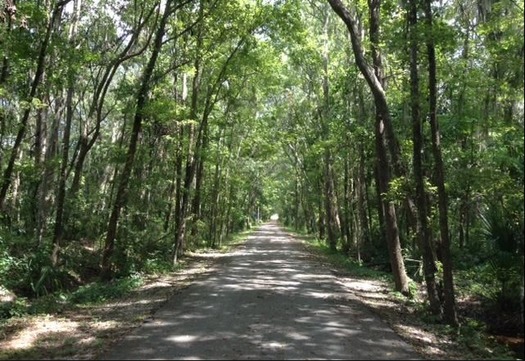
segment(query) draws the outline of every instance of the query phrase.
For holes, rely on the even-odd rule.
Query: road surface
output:
[[[309,257],[302,244],[290,237],[280,229],[276,223],[267,223],[251,235],[243,246],[225,256],[211,274],[195,282],[175,295],[147,322],[122,339],[104,355],[102,359],[224,359],[233,360],[266,359],[422,359],[410,345],[406,343],[384,322],[358,302],[336,279],[330,270]]]

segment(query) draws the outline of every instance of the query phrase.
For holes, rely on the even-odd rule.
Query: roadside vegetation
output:
[[[421,0],[327,0],[319,1],[297,0],[96,0],[2,0],[0,7],[0,321],[8,322],[15,317],[67,311],[70,305],[106,302],[147,286],[145,275],[181,273],[187,255],[203,250],[219,250],[231,237],[278,213],[281,224],[317,238],[345,261],[392,275],[391,291],[416,303],[430,323],[447,325],[461,336],[479,328],[506,343],[523,344],[525,278],[524,233],[524,0],[445,1]]]
[[[8,302],[2,302],[2,313],[0,322],[0,359],[16,360],[65,358],[70,359],[95,359],[108,347],[120,337],[140,325],[179,290],[189,285],[192,280],[208,271],[220,254],[227,253],[243,242],[254,228],[231,235],[219,248],[201,248],[188,251],[175,269],[164,266],[155,267],[107,282],[96,280],[74,288],[31,298],[20,297]]]
[[[455,276],[458,297],[457,302],[459,327],[455,328],[445,324],[431,314],[426,303],[425,289],[419,269],[414,267],[410,283],[411,292],[409,297],[394,291],[390,291],[383,297],[394,305],[389,306],[369,304],[370,308],[375,311],[391,324],[398,333],[410,343],[417,345],[418,341],[412,335],[404,333],[403,327],[395,327],[401,325],[411,325],[432,333],[434,346],[447,350],[448,354],[425,354],[429,359],[490,359],[511,360],[524,359],[524,349],[523,340],[512,336],[520,333],[519,305],[505,309],[508,305],[501,294],[501,284],[487,282],[487,277],[491,277],[493,270],[488,267],[478,267],[474,274],[464,270],[458,270]],[[326,262],[336,269],[335,277],[349,277],[360,280],[366,279],[378,281],[386,285],[386,290],[392,289],[393,279],[386,263],[367,264],[356,262],[340,251],[332,251],[324,240],[320,240],[313,235],[295,233],[293,229],[288,228],[289,232],[299,239],[314,253],[320,255],[319,261]],[[368,303],[367,297],[360,298],[364,304]],[[396,311],[388,311],[392,306]]]

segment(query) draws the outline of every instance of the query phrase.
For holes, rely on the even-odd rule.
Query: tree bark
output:
[[[457,327],[458,323],[455,302],[455,293],[454,289],[452,257],[450,251],[450,245],[448,221],[448,198],[445,187],[444,167],[441,150],[439,124],[437,118],[437,90],[435,49],[433,36],[427,37],[427,53],[429,64],[429,99],[430,121],[432,137],[432,148],[434,159],[434,172],[438,190],[439,216],[440,231],[441,241],[439,245],[441,251],[443,267],[444,297],[444,316],[446,323]],[[431,7],[431,0],[424,1],[424,10],[426,22],[428,27],[427,32],[431,34],[433,23]]]
[[[360,35],[358,31],[356,21],[353,16],[340,0],[328,0],[332,8],[335,12],[343,21],[349,30],[351,37],[351,43],[356,63],[361,73],[364,77],[369,86],[373,96],[376,109],[376,149],[378,158],[379,170],[379,180],[380,196],[382,200],[385,217],[387,241],[391,266],[395,282],[395,289],[404,294],[409,294],[408,281],[401,252],[401,248],[395,207],[393,202],[386,200],[384,196],[388,193],[390,178],[390,166],[387,154],[388,147],[385,132],[385,124],[392,124],[388,104],[381,79],[379,79],[373,67],[367,61],[364,56],[364,49],[361,43]]]
[[[143,112],[146,105],[151,84],[151,80],[156,63],[158,57],[163,44],[163,38],[168,18],[169,18],[171,5],[173,0],[167,0],[156,32],[152,52],[150,58],[142,76],[140,89],[137,94],[135,115],[125,163],[119,182],[117,192],[109,221],[102,259],[101,279],[108,280],[112,278],[112,257],[114,252],[115,240],[117,233],[118,223],[122,208],[126,206],[127,202],[129,180],[133,166],[144,116]]]
[[[337,248],[338,239],[340,234],[337,210],[337,203],[335,194],[331,155],[329,150],[325,150],[324,169],[324,200],[326,220],[327,242],[331,250],[335,251]]]
[[[350,160],[349,160],[347,155],[344,159],[344,168],[343,191],[343,215],[341,225],[341,232],[343,236],[343,246],[342,251],[344,254],[348,254],[351,248],[352,235],[350,230],[351,214],[350,206],[351,202],[351,192],[349,164]],[[357,242],[360,242],[359,238],[357,238]]]
[[[416,200],[418,221],[417,236],[419,239],[419,245],[422,251],[424,275],[427,291],[427,296],[432,314],[441,316],[441,307],[437,291],[435,274],[437,270],[435,262],[435,252],[432,243],[432,236],[428,221],[428,216],[424,180],[422,155],[424,151],[419,97],[420,97],[418,68],[418,54],[417,13],[418,9],[416,0],[410,0],[408,6],[409,42],[410,64],[410,81],[412,129],[413,151],[413,169],[416,187]]]
[[[359,231],[358,236],[362,245],[370,246],[370,235],[369,222],[367,214],[368,202],[366,198],[367,192],[366,178],[365,171],[365,157],[362,143],[359,146],[359,161],[358,168],[356,185],[357,203]]]
[[[66,112],[65,117],[66,119],[63,132],[62,145],[62,153],[60,169],[58,177],[58,183],[56,201],[55,221],[53,235],[53,250],[51,256],[52,265],[57,265],[59,254],[64,233],[64,218],[66,195],[66,189],[67,171],[69,159],[71,126],[74,112],[73,97],[75,90],[74,86],[76,73],[72,68],[68,72],[68,84],[65,104]],[[76,0],[74,5],[75,11],[73,17],[73,22],[69,36],[69,43],[74,46],[76,35],[78,22],[80,18],[81,0]]]

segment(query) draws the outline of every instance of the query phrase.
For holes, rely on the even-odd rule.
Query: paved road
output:
[[[300,243],[291,239],[274,224],[270,223],[263,226],[251,235],[245,244],[221,260],[216,270],[177,294],[146,323],[127,336],[105,355],[104,359],[337,359],[422,359],[419,355],[386,324],[352,298],[335,279],[329,270],[310,259]]]

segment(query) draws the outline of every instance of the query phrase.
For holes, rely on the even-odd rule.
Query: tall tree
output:
[[[56,29],[56,25],[60,20],[62,13],[63,7],[72,0],[62,0],[52,4],[50,7],[50,15],[45,34],[40,47],[35,71],[26,100],[28,104],[32,104],[37,94],[44,72],[46,64],[46,57],[48,54],[48,49],[53,33]],[[15,162],[18,157],[20,148],[28,127],[28,123],[31,112],[31,106],[27,106],[22,116],[16,138],[11,150],[11,154],[6,168],[5,168],[0,189],[0,209],[4,210],[7,193],[11,184]]]
[[[448,217],[448,197],[445,186],[444,166],[441,148],[441,137],[437,115],[437,75],[435,50],[433,30],[432,0],[427,0],[423,3],[427,37],[426,42],[426,46],[428,62],[428,78],[429,120],[431,128],[432,150],[434,161],[434,173],[438,191],[439,223],[441,241],[438,243],[439,251],[443,265],[444,301],[444,317],[446,322],[454,326],[458,325],[455,302],[455,296],[453,274],[452,256],[450,250],[451,246],[449,236]]]
[[[432,235],[428,220],[427,201],[427,193],[425,187],[423,156],[424,149],[422,127],[423,123],[421,117],[420,100],[419,76],[418,72],[419,60],[419,45],[418,10],[417,1],[412,0],[408,2],[407,14],[409,29],[410,76],[410,87],[413,147],[413,172],[415,179],[418,226],[417,235],[423,256],[423,266],[428,298],[431,312],[435,315],[441,316],[441,307],[437,292],[436,279],[435,275],[437,271],[434,248],[432,242]]]
[[[157,60],[163,44],[163,39],[169,17],[175,9],[174,0],[167,0],[162,10],[159,3],[159,21],[154,38],[150,57],[142,75],[141,84],[136,96],[136,106],[132,130],[125,162],[119,181],[117,191],[109,221],[102,260],[101,277],[107,280],[112,278],[112,260],[117,234],[117,228],[120,215],[122,208],[126,206],[127,201],[129,180],[134,163],[136,153],[143,121],[144,117],[144,110],[148,100],[148,95],[151,85],[151,81]]]
[[[343,21],[347,27],[351,37],[351,42],[356,64],[367,82],[373,95],[376,108],[376,136],[377,152],[379,168],[379,184],[386,221],[386,232],[390,261],[394,277],[396,290],[405,294],[409,294],[408,280],[402,255],[398,229],[396,212],[394,203],[384,198],[388,191],[390,178],[390,166],[386,149],[388,148],[385,132],[385,124],[391,124],[391,116],[386,96],[381,81],[376,74],[374,68],[369,64],[364,55],[364,49],[362,45],[361,36],[357,26],[357,22],[353,15],[344,5],[340,0],[328,0],[332,8],[335,12]]]

